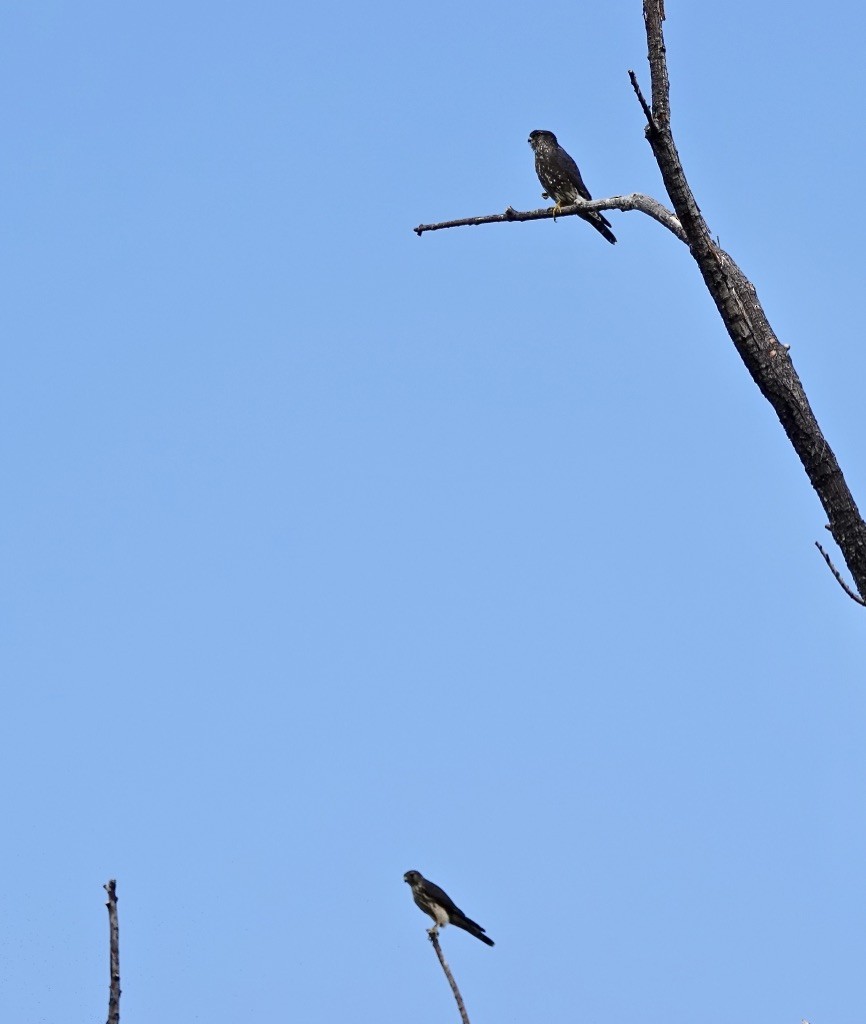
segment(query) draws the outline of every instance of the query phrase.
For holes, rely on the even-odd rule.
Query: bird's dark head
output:
[[[530,134],[528,140],[529,145],[536,151],[540,145],[558,145],[556,137],[552,132],[544,130],[533,130]]]
[[[421,880],[422,876],[417,870],[410,870],[404,873],[404,881],[409,884],[412,885]]]

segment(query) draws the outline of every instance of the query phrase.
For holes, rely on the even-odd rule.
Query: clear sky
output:
[[[611,214],[617,247],[574,219],[413,235],[416,223],[541,205],[527,133],[555,130],[597,197],[640,190],[665,199],[626,70],[648,83],[640,2],[346,4],[9,1],[0,32],[2,241],[2,611],[0,1021],[23,1024],[105,1020],[108,976],[104,881],[119,879],[124,1024],[234,1024],[244,1020],[440,1024],[457,1016],[402,873],[415,867],[444,887],[497,941],[492,950],[453,928],[442,939],[474,1022],[863,1024],[866,945],[866,617],[835,584],[812,544],[829,540],[820,506],[772,413],[739,362],[684,247],[641,214]],[[862,319],[864,209],[857,189],[864,161],[861,4],[669,3],[667,28],[675,137],[708,225],[755,283],[862,508],[866,506],[866,352]]]

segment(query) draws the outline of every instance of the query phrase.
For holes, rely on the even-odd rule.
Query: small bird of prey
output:
[[[404,875],[404,881],[411,886],[414,901],[419,908],[434,920],[434,926],[427,931],[432,935],[449,923],[466,931],[491,947],[495,944],[485,933],[485,929],[465,915],[442,889],[426,879],[417,870],[409,870]]]
[[[574,160],[559,144],[556,137],[551,131],[535,130],[530,133],[528,141],[535,154],[535,167],[538,178],[544,189],[541,197],[554,199],[556,212],[563,206],[572,205],[581,200],[591,200],[591,196],[582,179],[581,174]],[[598,210],[579,214],[581,218],[588,222],[612,245],[617,241],[610,229],[610,223]]]

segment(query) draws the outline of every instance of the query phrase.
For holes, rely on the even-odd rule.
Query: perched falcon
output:
[[[544,188],[543,198],[553,198],[556,212],[560,207],[574,204],[581,199],[588,200],[592,198],[583,181],[574,159],[560,146],[553,132],[542,130],[535,130],[530,133],[528,141],[535,154],[535,167],[539,180]],[[616,238],[610,230],[610,222],[599,212],[593,211],[579,214],[612,244],[616,244]]]
[[[411,887],[414,901],[419,908],[434,920],[434,927],[428,930],[432,934],[449,923],[463,929],[489,946],[493,946],[494,942],[485,933],[485,929],[467,917],[441,888],[426,879],[417,870],[409,870],[404,875],[404,879]]]

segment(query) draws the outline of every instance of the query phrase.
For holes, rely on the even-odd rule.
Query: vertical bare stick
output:
[[[438,933],[436,927],[428,930],[429,939],[433,945],[439,960],[456,1000],[463,1024],[470,1024],[470,1023],[462,997],[457,985],[442,952],[440,944],[438,940]]]
[[[116,887],[116,880],[111,879],[104,887],[108,895],[107,905],[109,916],[110,938],[110,988],[107,1024],[119,1024],[120,1020],[119,1004],[121,995],[119,961],[119,936]]]

